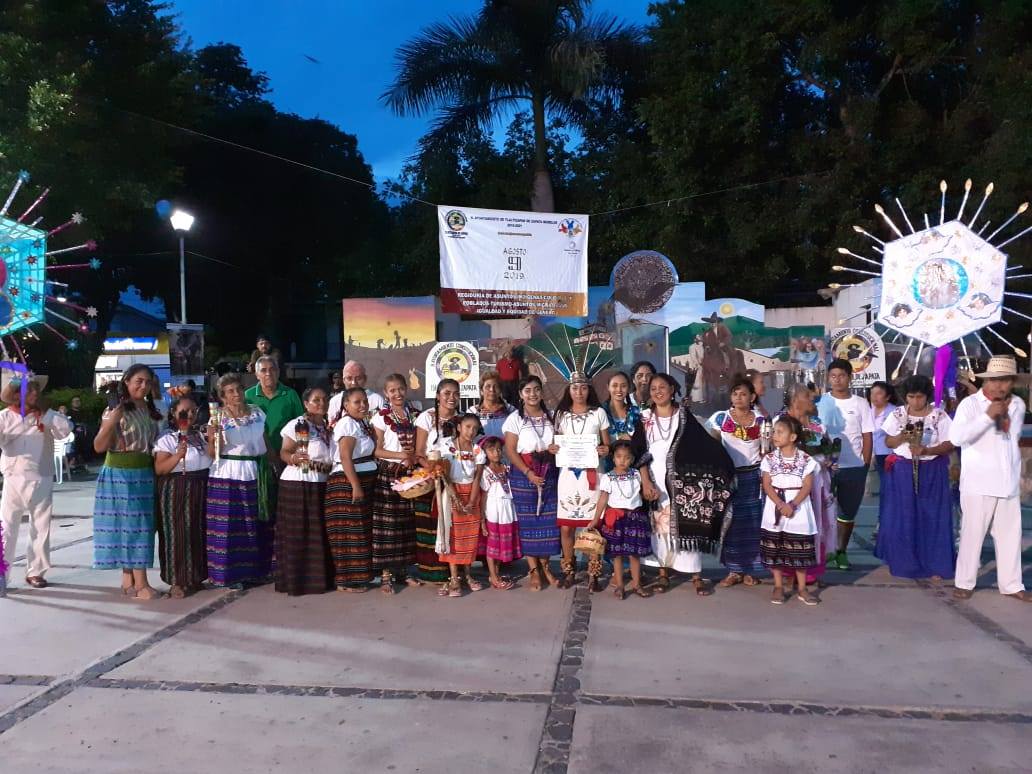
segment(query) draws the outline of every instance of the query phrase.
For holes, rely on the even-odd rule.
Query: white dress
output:
[[[343,472],[339,451],[340,446],[339,441],[345,437],[351,437],[356,440],[351,454],[353,461],[372,456],[375,449],[375,440],[360,422],[349,415],[345,415],[334,427],[332,456],[334,464],[331,474]],[[368,473],[376,470],[378,464],[373,460],[365,460],[367,461],[354,463],[355,473]]]
[[[314,424],[310,423],[307,452],[310,460],[327,465],[333,461],[334,457],[329,428],[323,428],[322,433],[318,432]],[[287,465],[280,477],[282,481],[298,481],[310,483],[318,483],[325,482],[329,476],[326,470],[318,471],[310,467],[307,473],[303,472],[300,466],[292,465]],[[287,422],[280,432],[282,438],[297,442],[295,427],[298,421],[306,418],[303,416]]]
[[[516,524],[517,518],[508,484],[507,475],[500,475],[496,474],[486,467],[481,475],[480,486],[485,495],[483,514],[488,522],[494,524]]]
[[[782,455],[780,450],[776,450],[765,456],[760,464],[761,474],[768,474],[774,487],[785,491],[785,502],[790,501],[797,496],[807,477],[817,474],[819,464],[815,459],[798,448],[794,456],[787,458]],[[773,501],[765,496],[761,526],[762,530],[770,532],[783,532],[800,535],[818,535],[818,528],[811,499],[808,495],[798,506],[792,517],[777,519],[777,512]]]
[[[600,459],[600,468],[594,471],[595,488],[591,486],[591,478],[588,471],[583,470],[578,473],[569,468],[560,468],[558,479],[558,501],[557,520],[566,526],[585,527],[594,519],[599,493],[597,483],[601,465]],[[599,407],[582,414],[563,413],[559,418],[556,429],[556,435],[585,435],[594,436],[601,444],[601,432],[609,428],[610,424],[606,411]]]
[[[265,431],[266,414],[258,407],[250,407],[251,411],[248,415],[238,418],[223,417],[222,424],[224,443],[220,450],[220,455],[249,456],[261,456],[266,454]],[[211,463],[210,478],[240,481],[255,481],[258,477],[258,465],[256,461],[246,460],[231,460],[223,458]]]
[[[643,559],[648,566],[669,568],[682,573],[699,573],[702,568],[701,552],[682,550],[670,544],[670,520],[671,516],[670,499],[667,487],[667,455],[679,428],[679,413],[676,409],[671,417],[655,417],[651,409],[643,410],[641,417],[652,459],[649,469],[654,483],[660,494],[656,509],[652,515],[652,544],[653,554]]]
[[[194,443],[188,443],[186,457],[178,463],[172,474],[184,472],[184,461],[185,463],[185,472],[192,472],[209,469],[212,463],[212,459],[208,454],[207,445],[200,446]],[[153,453],[163,452],[175,456],[178,452],[179,432],[175,430],[168,430],[155,441]]]

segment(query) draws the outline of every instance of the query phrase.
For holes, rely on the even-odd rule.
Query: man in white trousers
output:
[[[987,530],[992,532],[996,560],[998,587],[1001,594],[1025,602],[1032,602],[1032,594],[1025,591],[1022,579],[1021,512],[1019,492],[1021,472],[1019,442],[1025,411],[1025,402],[1011,392],[1018,377],[1015,359],[1011,356],[993,356],[985,372],[975,375],[982,380],[981,390],[959,404],[948,439],[961,450],[960,498],[961,502],[961,534],[956,566],[954,598],[970,599],[975,588],[983,543]]]
[[[13,564],[22,516],[29,515],[29,540],[26,551],[26,583],[33,588],[44,588],[48,585],[44,576],[50,567],[49,542],[51,523],[54,468],[54,440],[66,438],[71,432],[71,424],[67,417],[45,407],[41,401],[41,386],[31,379],[27,386],[23,415],[20,396],[20,381],[11,380],[0,393],[0,400],[9,405],[0,414],[0,472],[3,476],[3,492],[0,498],[0,517],[3,527],[3,554],[9,573]]]

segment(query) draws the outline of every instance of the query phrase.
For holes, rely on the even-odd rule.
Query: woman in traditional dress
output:
[[[335,584],[338,591],[357,592],[367,591],[373,576],[372,553],[373,534],[372,519],[372,498],[377,472],[375,457],[376,435],[366,419],[368,412],[368,397],[363,387],[352,387],[345,392],[342,403],[345,413],[334,427],[333,436],[336,447],[333,470],[327,483],[325,498],[325,526],[333,563]]]
[[[162,595],[149,584],[147,569],[153,566],[155,525],[154,517],[155,483],[151,451],[158,432],[161,416],[155,407],[151,393],[156,377],[147,365],[135,364],[124,372],[117,386],[117,405],[104,411],[100,429],[94,441],[96,453],[107,453],[97,480],[94,511],[94,568],[99,569],[122,569],[121,587],[123,594],[142,600],[156,599]]]
[[[384,594],[394,594],[394,582],[404,582],[412,586],[422,585],[421,581],[408,575],[408,567],[416,562],[416,531],[411,500],[402,497],[390,487],[394,481],[410,473],[417,465],[415,452],[416,430],[413,421],[416,415],[407,403],[407,380],[402,374],[391,374],[385,379],[384,392],[387,398],[387,405],[373,416],[371,423],[376,435],[375,457],[379,466],[373,494],[372,529],[373,571],[381,571],[381,589]]]
[[[544,584],[558,585],[549,567],[549,558],[560,552],[560,532],[556,522],[558,474],[553,456],[549,449],[553,442],[554,430],[552,418],[543,401],[541,380],[535,376],[529,376],[520,381],[518,409],[507,418],[503,426],[507,458],[511,461],[510,486],[517,517],[521,545],[529,566],[530,587],[532,591],[540,591]]]
[[[873,466],[877,473],[879,488],[879,522],[881,510],[881,502],[884,490],[885,464],[893,450],[886,445],[886,434],[883,428],[884,422],[896,407],[895,391],[891,385],[883,381],[877,381],[869,388],[867,396],[874,418],[873,449]],[[876,526],[872,540],[877,543],[878,526]]]
[[[264,431],[266,415],[260,408],[246,404],[242,376],[228,372],[217,381],[217,393],[223,405],[221,419],[217,427],[209,426],[209,453],[214,459],[209,476],[206,510],[207,527],[206,531],[209,577],[214,585],[239,589],[246,583],[266,582],[270,573],[272,545],[268,493],[270,475]],[[216,455],[215,447],[217,432],[219,448]]]
[[[632,404],[642,409],[646,408],[649,404],[650,398],[650,389],[651,379],[657,372],[655,367],[649,361],[639,361],[632,366],[631,373],[634,390],[630,397]]]
[[[641,408],[631,401],[632,386],[631,379],[626,373],[619,371],[611,375],[608,384],[608,399],[602,404],[602,408],[606,411],[609,422],[609,433],[611,441],[624,440],[630,440],[641,417]],[[607,458],[606,467],[611,470],[612,461]]]
[[[448,378],[440,381],[437,388],[433,407],[421,413],[415,421],[416,441],[415,445],[418,461],[425,467],[429,467],[428,457],[431,453],[439,454],[438,444],[443,440],[453,438],[455,434],[455,424],[460,398],[460,387],[456,380]],[[435,494],[431,492],[420,498],[412,499],[416,529],[416,561],[422,580],[444,584],[450,577],[448,567],[438,559],[436,548],[439,513]]]
[[[589,469],[566,467],[560,468],[557,484],[557,523],[560,528],[562,555],[560,588],[567,588],[575,585],[576,561],[574,550],[576,530],[588,526],[594,520],[599,496],[598,478],[601,461],[608,456],[609,442],[609,422],[607,413],[600,405],[593,386],[583,372],[574,371],[555,412],[554,419],[555,436],[575,436],[593,439],[599,459],[599,466]],[[590,592],[599,591],[598,581],[602,568],[601,557],[592,555],[588,562],[588,583]],[[559,449],[554,440],[548,449],[555,455]]]
[[[934,583],[953,576],[956,559],[952,516],[953,512],[949,478],[949,456],[954,448],[948,439],[951,421],[946,412],[932,405],[933,385],[928,376],[914,375],[906,381],[903,388],[906,404],[895,408],[885,420],[886,443],[893,453],[887,460],[879,532],[874,555],[888,563],[892,576],[913,579],[930,578]]]
[[[205,520],[207,485],[211,461],[206,438],[197,426],[198,406],[188,391],[174,398],[169,410],[167,430],[156,440],[154,447],[154,464],[157,494],[156,501],[160,572],[162,580],[171,587],[170,596],[180,598],[198,591],[208,577],[206,550]]]
[[[719,543],[724,515],[730,500],[734,466],[721,444],[710,436],[690,411],[688,401],[683,402],[680,409],[674,401],[679,391],[678,383],[669,374],[659,373],[650,380],[650,408],[644,410],[632,443],[642,482],[642,496],[655,504],[652,519],[652,555],[644,559],[647,565],[661,568],[655,586],[661,592],[669,588],[669,570],[690,574],[697,594],[702,597],[712,594],[712,588],[702,577],[701,552],[713,552]]]
[[[837,531],[837,505],[831,487],[831,473],[832,461],[827,451],[830,441],[820,420],[813,396],[813,392],[807,384],[795,383],[786,390],[786,414],[796,419],[803,429],[803,437],[799,444],[800,448],[816,460],[819,467],[814,475],[810,493],[811,503],[817,525],[817,564],[807,569],[807,584],[819,583],[825,572],[827,559],[836,549]]]
[[[711,433],[721,441],[735,465],[737,484],[732,501],[732,513],[730,526],[724,539],[720,560],[730,573],[718,584],[725,588],[743,583],[747,586],[756,586],[759,582],[755,575],[764,571],[760,550],[760,530],[763,511],[760,474],[762,418],[752,407],[756,397],[752,381],[743,377],[734,380],[730,392],[731,408],[713,413],[707,423]]]
[[[503,399],[501,379],[497,371],[491,370],[481,374],[480,381],[481,401],[471,409],[472,413],[476,414],[482,425],[482,437],[496,436],[501,438],[502,432],[502,425],[506,419],[516,409]]]
[[[324,526],[324,503],[327,478],[334,462],[332,435],[327,422],[328,394],[321,388],[308,388],[302,397],[305,414],[288,421],[280,432],[282,440],[280,458],[286,466],[280,477],[277,499],[275,590],[293,596],[323,593],[331,588],[332,568],[326,530]]]

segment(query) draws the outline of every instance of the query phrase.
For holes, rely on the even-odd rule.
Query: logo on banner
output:
[[[834,358],[848,360],[852,367],[856,386],[869,386],[875,381],[884,380],[886,368],[883,342],[880,336],[870,328],[847,328],[833,331],[830,344],[831,353]]]
[[[479,356],[474,346],[466,342],[442,342],[433,347],[427,356],[426,364],[427,384],[427,397],[433,397],[439,384],[442,379],[452,379],[460,384],[460,397],[477,397],[479,393]]]
[[[583,232],[583,228],[580,222],[573,218],[567,218],[561,220],[559,224],[559,231],[566,236],[571,237],[577,236]]]
[[[467,223],[467,219],[463,212],[456,210],[450,210],[445,217],[445,221],[449,229],[453,232],[462,232],[465,228]]]

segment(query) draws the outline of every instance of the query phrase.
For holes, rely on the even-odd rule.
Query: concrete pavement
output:
[[[769,605],[769,587],[720,589],[711,598],[697,598],[688,583],[648,600],[552,590],[485,591],[458,599],[440,599],[432,588],[406,589],[387,599],[378,592],[288,598],[264,587],[243,591],[205,591],[189,599],[137,602],[118,593],[118,574],[92,570],[92,484],[75,482],[58,487],[50,589],[24,589],[22,568],[14,567],[11,594],[0,606],[0,771],[132,772],[148,766],[189,771],[434,772],[821,771],[1028,771],[1032,765],[1032,609],[997,594],[990,561],[972,602],[956,603],[945,590],[891,578],[868,549],[876,511],[863,508],[851,573],[832,572],[818,608]],[[718,564],[708,559],[707,574],[719,579]]]

